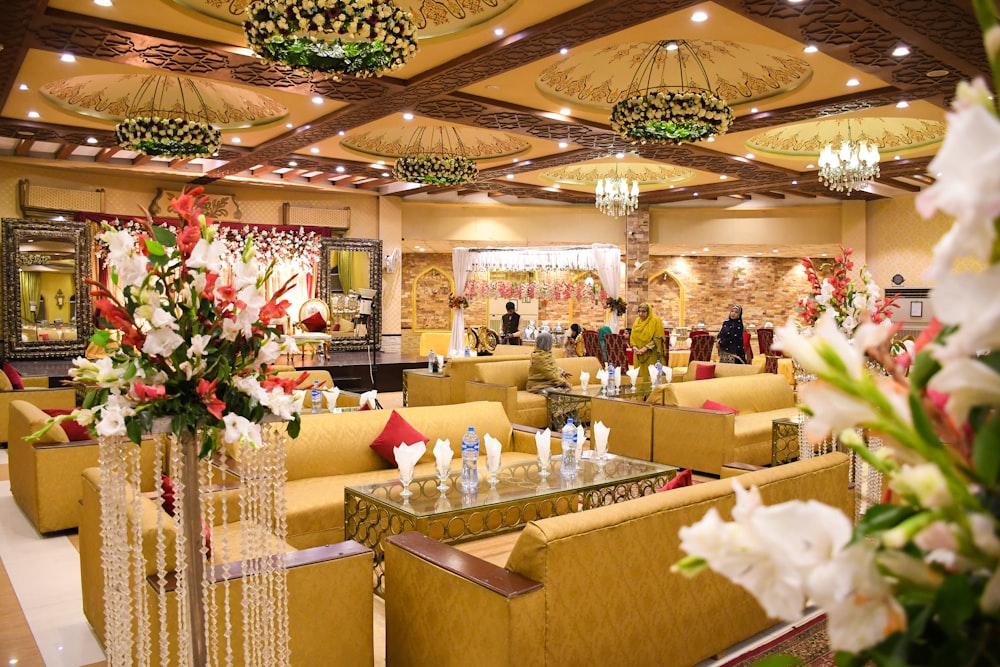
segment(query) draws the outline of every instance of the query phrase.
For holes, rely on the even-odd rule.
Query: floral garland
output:
[[[893,308],[899,307],[894,298],[884,299],[880,288],[873,280],[866,266],[862,267],[859,274],[860,284],[851,279],[850,274],[854,267],[851,257],[852,249],[841,247],[841,253],[835,257],[832,263],[824,263],[819,268],[819,272],[829,273],[827,277],[820,280],[819,274],[811,259],[803,258],[802,263],[813,291],[811,296],[799,300],[799,318],[806,327],[813,327],[824,312],[831,311],[842,332],[850,336],[865,319],[870,319],[877,324],[889,323]]]
[[[280,298],[292,287],[287,282],[267,301],[262,290],[274,267],[258,269],[252,235],[247,237],[233,270],[232,283],[220,284],[225,248],[212,221],[199,212],[200,187],[173,199],[170,207],[183,218],[176,230],[147,221],[141,234],[109,227],[100,235],[113,269],[112,281],[123,290],[120,300],[102,285],[91,280],[98,326],[91,341],[107,354],[96,361],[77,357],[70,372],[75,384],[89,390],[81,407],[69,415],[49,420],[45,430],[57,422],[72,418],[100,437],[127,436],[138,445],[143,435],[151,432],[154,418],[170,416],[172,433],[201,433],[200,457],[208,457],[225,443],[241,442],[255,447],[262,442],[261,421],[267,413],[289,422],[287,430],[293,439],[299,433],[301,402],[293,393],[297,379],[281,379],[267,369],[282,355],[294,351],[294,344],[267,323],[286,316],[289,302]]]
[[[449,299],[449,307],[452,309],[461,309],[468,308],[469,304],[469,300],[463,296],[456,296],[452,294]]]
[[[316,71],[335,74],[347,74],[361,78],[376,76],[403,66],[417,51],[416,27],[410,15],[388,0],[254,0],[248,6],[244,30],[250,48],[265,61],[309,72]]]
[[[179,118],[168,119],[157,117],[135,117],[123,120],[116,126],[115,135],[120,146],[146,155],[176,157],[180,158],[209,156],[217,152],[222,143],[221,132],[204,122]]]
[[[597,284],[589,285],[580,282],[558,281],[528,281],[504,280],[468,279],[465,292],[470,297],[482,296],[489,298],[531,300],[537,298],[543,301],[593,300],[598,301],[599,288]]]
[[[321,238],[317,233],[300,228],[296,231],[284,230],[265,227],[254,228],[254,244],[257,256],[262,263],[288,266],[297,272],[312,272],[321,255]],[[222,262],[227,265],[235,265],[241,255],[246,236],[245,229],[234,227],[218,227],[216,235],[225,247]],[[110,221],[102,221],[102,226],[120,231],[126,231],[135,236],[144,233],[145,223],[135,219],[115,219]],[[96,255],[102,266],[106,268],[110,266],[109,248],[99,235],[94,240]]]
[[[615,314],[620,316],[625,314],[627,309],[627,304],[623,298],[619,297],[612,297],[608,296],[605,300],[605,304],[608,309],[613,311]]]
[[[474,160],[461,156],[416,156],[402,157],[396,160],[393,172],[395,178],[401,181],[415,183],[422,183],[438,185],[451,185],[475,182],[478,176],[478,170]]]
[[[665,92],[661,91],[649,91],[644,94],[633,95],[615,104],[610,117],[610,123],[613,131],[633,143],[669,143],[678,144],[684,141],[695,141],[714,135],[720,135],[727,132],[734,118],[732,110],[724,100],[708,91]]]

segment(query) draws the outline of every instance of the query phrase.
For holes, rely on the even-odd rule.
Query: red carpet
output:
[[[750,667],[762,659],[772,655],[791,655],[797,657],[803,665],[811,667],[834,667],[834,653],[830,651],[826,628],[826,615],[820,615],[795,628],[791,628],[772,640],[748,652],[736,656],[730,661],[720,664],[719,667]]]

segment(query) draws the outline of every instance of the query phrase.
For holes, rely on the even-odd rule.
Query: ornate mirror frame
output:
[[[376,350],[380,347],[382,314],[381,310],[382,282],[381,270],[382,262],[382,241],[378,239],[354,239],[329,237],[321,239],[321,257],[318,263],[315,296],[329,304],[331,295],[330,275],[331,271],[330,253],[334,251],[347,251],[364,252],[369,255],[369,288],[375,291],[367,337],[342,337],[334,336],[330,343],[330,350],[366,350],[371,343]]]
[[[2,219],[2,262],[3,294],[2,298],[3,348],[5,358],[14,359],[67,358],[84,355],[93,331],[92,304],[86,280],[91,278],[92,254],[90,223],[82,222]],[[30,239],[71,241],[75,249],[76,257],[74,276],[76,288],[70,297],[75,304],[76,322],[76,340],[22,341],[20,304],[21,288],[19,274],[19,250],[21,243]]]

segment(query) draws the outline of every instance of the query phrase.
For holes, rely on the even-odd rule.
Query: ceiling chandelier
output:
[[[839,149],[835,152],[832,143],[825,145],[821,152],[818,163],[820,167],[819,176],[820,181],[833,191],[844,192],[849,196],[853,190],[861,190],[870,183],[872,179],[880,175],[880,156],[877,144],[864,140],[864,135],[856,142],[852,142],[850,124],[847,120],[847,140],[840,136],[841,142]]]
[[[196,82],[191,78],[151,75],[143,78],[126,111],[125,119],[118,123],[115,130],[116,139],[123,148],[147,155],[186,158],[210,156],[217,152],[221,144],[221,132],[210,123],[210,113]]]
[[[619,176],[617,164],[616,163],[614,176],[600,178],[597,183],[596,190],[595,206],[604,214],[614,217],[620,217],[628,214],[637,209],[639,189],[637,180],[632,180],[630,185],[626,178]]]
[[[474,182],[478,176],[478,170],[474,160],[469,157],[457,129],[453,128],[420,126],[414,131],[402,157],[398,158],[394,166],[393,174],[399,181],[437,185],[456,185]]]
[[[254,0],[247,5],[244,31],[250,48],[265,61],[311,73],[316,71],[331,75],[346,74],[361,78],[377,76],[404,65],[417,51],[416,27],[410,15],[388,0]]]
[[[734,115],[728,104],[712,90],[708,75],[694,47],[686,40],[667,40],[654,43],[641,61],[628,88],[626,97],[614,105],[610,119],[611,128],[619,135],[633,143],[670,143],[693,142],[710,136],[723,134],[730,128]],[[688,70],[698,70],[705,86],[696,85]],[[666,73],[670,62],[676,62],[676,72]]]

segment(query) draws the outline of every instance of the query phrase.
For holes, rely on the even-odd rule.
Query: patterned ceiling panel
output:
[[[546,122],[532,127],[527,131],[532,135],[541,138],[559,141],[569,141],[576,142],[590,136],[594,133],[594,129],[584,126],[567,123],[551,122]]]
[[[438,119],[456,121],[474,121],[478,116],[486,111],[486,107],[477,103],[468,101],[451,99],[437,99],[420,103],[415,108],[416,113],[422,115]]]
[[[554,169],[545,170],[539,176],[544,180],[556,183],[578,185],[594,185],[601,179],[622,177],[629,181],[637,181],[640,185],[655,184],[677,184],[692,179],[695,175],[693,171],[670,166],[627,159],[610,161],[604,160],[578,163]]]
[[[531,145],[518,135],[469,126],[443,127],[418,125],[392,128],[384,128],[347,134],[340,142],[345,149],[365,155],[394,158],[401,157],[409,152],[423,152],[454,153],[460,150],[459,139],[466,156],[475,159],[492,159],[516,155],[530,149]]]
[[[81,25],[65,22],[49,22],[40,27],[34,35],[38,43],[46,49],[56,51],[68,51],[78,56],[90,57],[111,60],[133,60],[132,52],[137,47],[131,37],[126,34],[90,25]]]
[[[914,150],[940,143],[944,137],[945,123],[914,118],[857,118],[848,120],[842,119],[831,119],[783,126],[755,135],[745,143],[753,151],[775,155],[813,157],[818,156],[824,145],[831,144],[837,146],[849,137],[858,140],[874,141],[882,153]]]
[[[228,69],[229,59],[221,54],[207,49],[173,43],[161,43],[139,51],[144,61],[155,67],[176,73],[197,74],[201,75],[222,69]]]
[[[507,130],[518,130],[526,132],[536,125],[544,121],[540,118],[526,113],[508,112],[482,114],[476,118],[476,124],[485,127]]]

